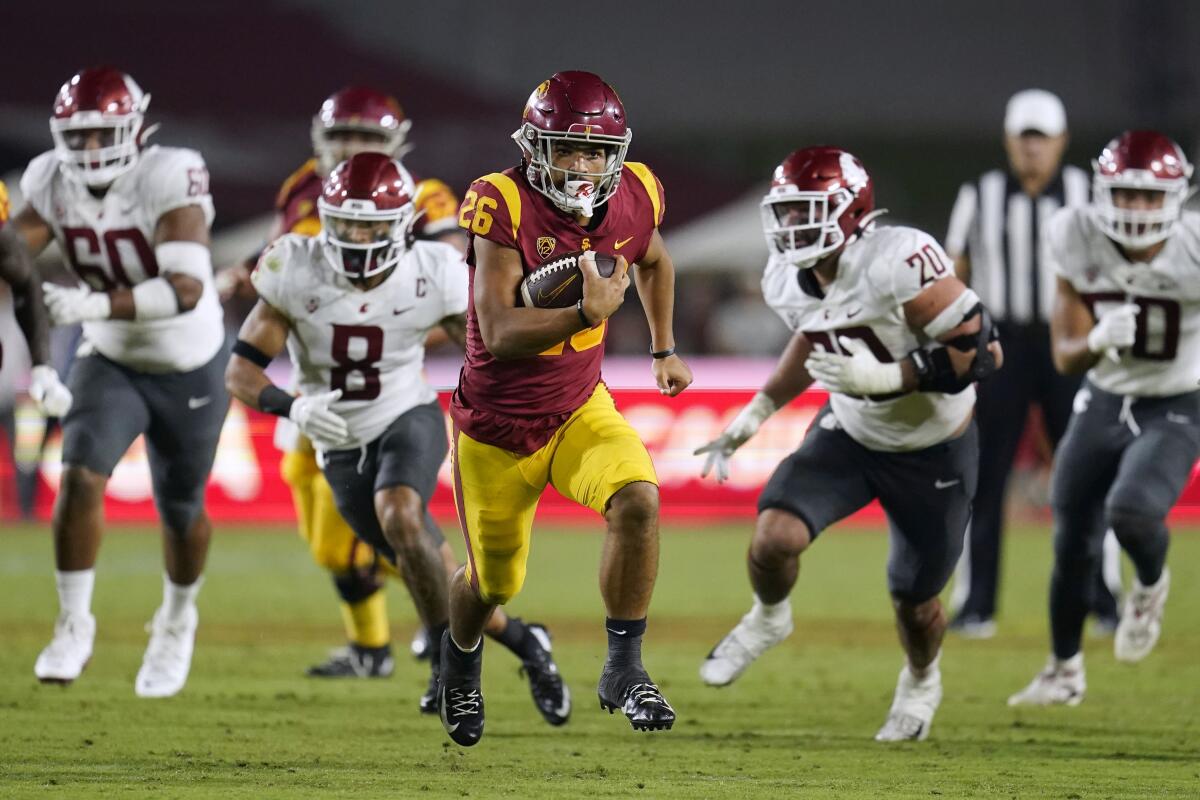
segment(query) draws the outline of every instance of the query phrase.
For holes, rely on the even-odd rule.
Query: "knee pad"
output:
[[[180,536],[186,535],[191,525],[203,510],[203,489],[189,496],[183,495],[171,497],[156,497],[156,505],[163,524],[167,529]]]
[[[334,576],[334,584],[341,599],[347,604],[354,605],[368,598],[380,589],[381,585],[372,573],[361,570],[353,570],[346,573]]]

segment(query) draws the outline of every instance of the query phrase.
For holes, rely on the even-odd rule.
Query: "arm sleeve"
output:
[[[169,150],[160,150],[145,157],[153,157],[156,162],[148,173],[144,185],[150,213],[155,220],[173,210],[192,205],[199,205],[204,213],[207,224],[211,225],[214,217],[213,201],[209,189],[209,176],[204,160],[197,151],[181,148],[173,148]]]
[[[945,249],[950,256],[956,258],[967,253],[972,230],[976,219],[978,201],[977,190],[971,183],[965,183],[961,187],[952,211],[947,232]]]

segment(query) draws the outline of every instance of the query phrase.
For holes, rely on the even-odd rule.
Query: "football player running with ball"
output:
[[[514,139],[523,153],[522,165],[478,179],[465,196],[459,223],[470,233],[471,292],[467,315],[467,358],[450,408],[454,424],[452,459],[459,517],[467,543],[468,565],[451,583],[451,629],[442,642],[442,722],[453,741],[466,747],[480,741],[484,725],[481,631],[490,614],[517,595],[524,581],[536,506],[547,484],[605,518],[607,528],[600,568],[601,591],[607,612],[608,654],[597,690],[603,708],[623,710],[635,729],[670,729],[676,714],[642,666],[641,643],[658,560],[658,481],[645,446],[616,408],[599,375],[608,318],[619,309],[629,282],[628,263],[636,264],[635,281],[649,320],[654,374],[661,392],[675,396],[691,383],[691,372],[674,352],[672,327],[674,268],[658,231],[664,202],[660,184],[646,165],[624,161],[631,137],[622,104],[613,89],[593,73],[571,71],[554,74],[531,93]],[[581,257],[583,299],[569,308],[520,307],[516,298],[523,279],[543,264],[583,249],[616,257],[615,272],[601,278],[594,257]]]
[[[221,377],[228,356],[208,245],[214,211],[204,161],[195,150],[146,145],[145,113],[150,99],[129,76],[108,66],[78,72],[59,90],[50,124],[56,148],[33,159],[20,181],[26,204],[13,223],[34,256],[55,239],[82,286],[45,285],[45,302],[55,325],[83,324],[83,340],[67,380],[75,401],[63,422],[62,475],[53,521],[60,612],[52,641],[40,654],[33,670],[41,681],[67,683],[77,678],[91,657],[96,627],[90,608],[102,528],[105,487],[113,470],[132,442],[145,433],[155,502],[163,524],[165,565],[163,600],[149,627],[151,636],[134,688],[139,697],[166,697],[181,691],[189,673],[198,618],[195,602],[212,532],[203,496],[229,402]]]
[[[1136,570],[1133,588],[1126,596],[1114,641],[1115,658],[1132,663],[1146,658],[1159,638],[1170,577],[1165,565],[1169,536],[1164,520],[1186,484],[1200,451],[1200,304],[1200,214],[1184,211],[1192,168],[1176,142],[1154,131],[1131,131],[1110,142],[1094,163],[1093,205],[1059,211],[1047,226],[1048,254],[1059,275],[1051,330],[1054,361],[1061,373],[1087,373],[1055,462],[1052,483],[1055,563],[1050,586],[1051,653],[1047,665],[1025,689],[1009,698],[1009,705],[1079,704],[1086,691],[1081,636],[1087,609],[1088,576],[1099,558],[1105,529],[1111,529]]]
[[[727,478],[730,458],[769,416],[818,380],[830,391],[830,402],[817,416],[800,447],[777,467],[758,500],[758,521],[747,556],[754,606],[708,656],[699,669],[705,684],[729,685],[763,652],[788,636],[793,626],[789,596],[798,576],[799,557],[825,528],[878,498],[888,518],[891,535],[888,580],[899,636],[906,658],[886,721],[875,737],[878,742],[925,739],[942,695],[939,657],[946,619],[938,597],[959,559],[978,470],[978,436],[973,420],[976,382],[998,369],[1002,358],[989,315],[977,296],[954,276],[950,260],[932,236],[908,227],[876,228],[872,179],[852,154],[832,147],[813,147],[792,152],[778,168],[761,206],[764,231],[772,252],[762,282],[765,299],[795,333],[770,379],[718,438],[696,450],[708,456],[702,473]]]
[[[326,180],[318,205],[322,228],[319,235],[286,234],[265,250],[251,277],[260,298],[241,329],[225,379],[232,394],[250,406],[292,420],[314,445],[339,511],[360,538],[397,566],[425,626],[440,637],[447,627],[447,573],[427,510],[447,448],[445,421],[434,391],[423,376],[424,342],[429,330],[440,325],[456,342],[464,339],[467,279],[460,252],[449,244],[418,241],[409,244],[415,214],[412,181],[399,162],[381,153],[359,153],[336,167]],[[516,654],[529,678],[535,703],[548,723],[566,723],[571,701],[550,653],[550,639],[544,628],[498,614],[488,622],[488,632]],[[263,370],[287,345],[302,395],[294,397],[273,384]],[[429,686],[419,703],[422,713],[435,713],[440,659],[433,658]]]

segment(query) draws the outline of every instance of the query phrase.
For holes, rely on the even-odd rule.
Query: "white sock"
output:
[[[940,650],[935,657],[927,666],[919,670],[912,666],[911,662],[908,663],[908,670],[918,682],[923,682],[932,677],[940,674],[939,664],[941,655]]]
[[[764,620],[773,625],[777,625],[781,624],[792,616],[792,611],[789,598],[786,598],[774,604],[767,604],[755,596],[755,605],[758,609]]]
[[[164,575],[163,602],[164,615],[168,624],[181,621],[186,611],[195,605],[196,598],[203,582],[203,577],[198,578],[195,582],[189,585],[179,585],[172,582],[168,575]]]
[[[1073,656],[1067,659],[1059,659],[1055,658],[1055,664],[1057,668],[1068,671],[1080,671],[1083,667],[1083,659],[1082,650]]]
[[[56,585],[60,603],[60,610],[69,614],[84,616],[90,614],[90,606],[94,587],[95,573],[94,569],[71,571],[56,571]]]

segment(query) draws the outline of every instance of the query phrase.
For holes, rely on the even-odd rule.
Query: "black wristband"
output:
[[[288,417],[295,398],[272,383],[265,387],[260,393],[258,400],[258,406],[261,411],[283,417]]]
[[[671,356],[675,354],[676,350],[674,346],[672,346],[664,350],[658,351],[651,351],[651,354],[654,359],[663,359]]]
[[[244,340],[237,339],[232,349],[232,353],[242,357],[250,361],[263,369],[267,368],[271,362],[272,358],[252,344]]]
[[[579,318],[585,329],[590,329],[595,326],[589,321],[583,309],[582,303],[583,303],[582,299],[577,302],[575,307],[578,314]]]

